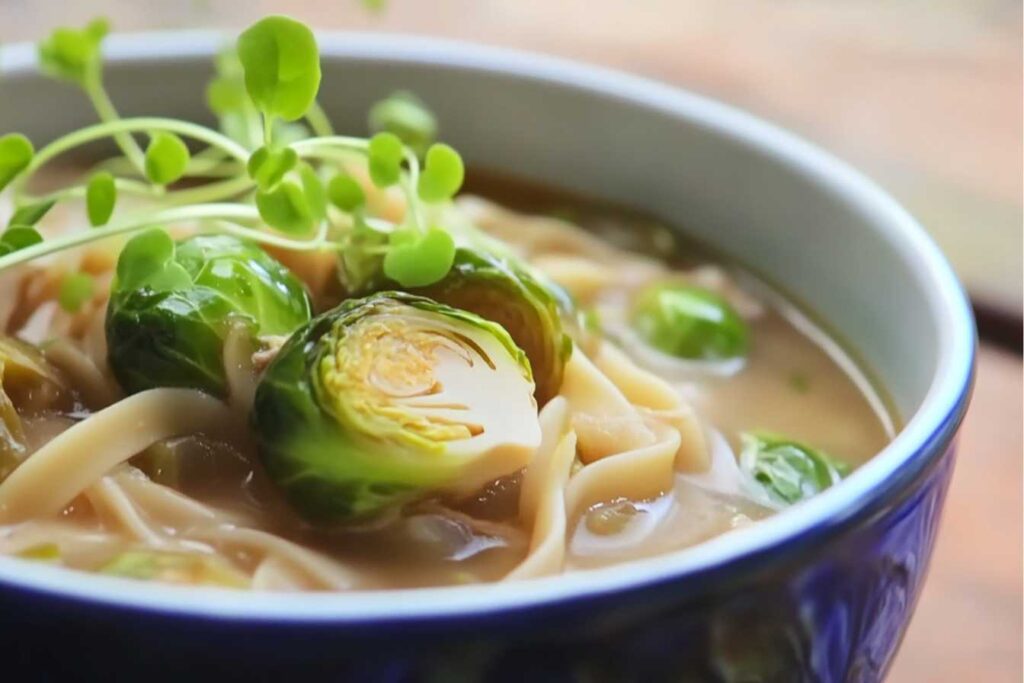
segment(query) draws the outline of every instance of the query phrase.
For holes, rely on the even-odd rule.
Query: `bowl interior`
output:
[[[940,253],[916,223],[883,193],[852,170],[799,139],[743,113],[691,94],[620,74],[517,53],[418,39],[347,35],[322,38],[324,76],[320,99],[340,130],[363,132],[368,105],[398,88],[412,89],[438,114],[443,134],[472,163],[647,210],[752,268],[804,304],[845,342],[883,386],[908,424],[894,445],[839,487],[805,506],[803,521],[783,523],[760,542],[815,524],[815,516],[848,512],[881,480],[898,470],[960,404],[970,376],[973,325],[960,288]],[[123,115],[170,115],[208,122],[203,93],[221,37],[210,33],[116,37],[110,44],[106,83]],[[6,74],[1,84],[0,132],[23,131],[39,146],[65,130],[94,120],[82,96],[71,87],[37,77],[31,50],[17,46],[0,56]]]

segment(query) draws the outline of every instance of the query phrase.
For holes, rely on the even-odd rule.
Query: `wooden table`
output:
[[[1015,0],[947,0],[935,3],[732,0],[391,0],[386,14],[368,15],[355,0],[292,0],[286,10],[318,28],[386,30],[446,36],[552,53],[626,69],[709,93],[794,128],[860,166],[898,196],[933,230],[975,295],[992,306],[1021,315],[1021,125],[1020,4]],[[1021,534],[1022,372],[1021,356],[982,345],[974,400],[961,435],[960,454],[930,579],[890,679],[897,682],[1021,681],[1022,654]],[[57,22],[77,25],[98,14],[109,15],[122,30],[203,27],[237,28],[286,5],[268,0],[170,2],[111,0],[71,3],[63,0],[0,3],[0,42],[38,39]]]

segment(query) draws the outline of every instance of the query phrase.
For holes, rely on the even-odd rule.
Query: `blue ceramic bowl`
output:
[[[906,424],[890,445],[836,488],[769,520],[679,553],[586,573],[492,586],[322,595],[249,594],[137,584],[0,558],[0,624],[5,662],[22,657],[36,671],[81,672],[140,666],[168,675],[218,672],[262,678],[317,672],[334,680],[543,680],[876,681],[883,677],[899,645],[923,585],[954,460],[952,445],[971,390],[974,326],[961,288],[941,253],[917,223],[876,186],[839,161],[785,131],[705,98],[622,74],[519,53],[417,39],[332,34],[323,37],[325,106],[343,129],[360,130],[368,104],[398,87],[422,94],[443,121],[443,134],[473,162],[649,210],[763,274],[813,311],[886,387]],[[159,113],[204,119],[203,86],[221,38],[206,33],[116,37],[110,44],[109,88],[125,114]],[[38,77],[31,49],[20,45],[4,51],[0,133],[20,129],[38,143],[92,118],[77,91]]]

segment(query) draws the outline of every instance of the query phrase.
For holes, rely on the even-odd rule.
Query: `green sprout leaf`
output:
[[[393,185],[399,181],[401,174],[401,167],[404,156],[402,141],[393,133],[384,132],[374,135],[369,142],[368,151],[368,165],[372,181],[378,187],[384,188]]]
[[[9,226],[19,225],[24,226],[34,226],[43,218],[56,203],[56,199],[51,199],[24,206],[15,211],[8,223]]]
[[[410,229],[399,230],[391,235],[390,248],[384,259],[383,266],[385,275],[405,287],[424,287],[440,281],[451,269],[455,255],[455,245],[451,235],[444,229],[434,227],[421,235]]]
[[[114,177],[108,172],[102,171],[96,173],[90,178],[86,190],[86,200],[87,214],[91,225],[95,227],[104,225],[110,220],[115,206],[117,195]]]
[[[435,117],[418,97],[409,92],[399,91],[373,105],[369,112],[368,121],[371,133],[390,132],[397,136],[421,157],[437,136],[438,125]]]
[[[12,133],[0,137],[0,192],[4,189],[14,178],[30,164],[34,154],[34,149],[30,141],[22,134]]]
[[[117,286],[123,289],[135,289],[145,286],[157,291],[170,291],[189,286],[192,280],[186,271],[178,264],[174,262],[175,244],[169,234],[163,229],[153,228],[140,233],[127,242],[119,257],[116,269]]]
[[[270,226],[282,232],[294,235],[308,235],[324,217],[326,210],[326,195],[322,184],[315,172],[308,164],[300,164],[295,171],[291,172],[271,190],[265,191],[261,190],[256,193],[256,205],[262,219]]]
[[[339,173],[332,177],[328,184],[327,193],[330,202],[338,208],[346,212],[350,213],[362,207],[366,201],[365,193],[357,181],[346,173]]]
[[[41,235],[35,228],[25,225],[13,225],[0,235],[0,245],[5,246],[5,253],[11,253],[40,243],[44,240]]]
[[[101,42],[109,31],[109,25],[105,19],[95,19],[83,29],[58,28],[45,40],[41,42],[38,49],[39,63],[44,72],[54,77],[87,86],[89,80],[95,78],[99,71]]]
[[[304,24],[283,16],[272,16],[261,20],[240,35],[237,45],[238,55],[244,69],[246,89],[256,106],[267,116],[276,116],[288,121],[294,121],[304,116],[316,98],[321,78],[318,49],[313,34]]]
[[[785,507],[810,497],[839,482],[850,470],[845,463],[838,462],[823,452],[783,436],[766,433],[749,433],[742,435],[743,447],[740,457],[740,467],[748,476],[752,484],[760,489],[774,506]]]
[[[461,187],[464,179],[464,167],[460,155],[451,147],[442,143],[438,143],[431,146],[426,155],[425,166],[419,178],[417,192],[420,198],[426,202],[435,203],[450,200],[458,191]]]
[[[273,149],[263,146],[253,153],[248,162],[247,169],[249,175],[263,191],[268,191],[274,188],[284,177],[290,171],[298,164],[298,156],[292,148],[288,147]]]
[[[171,133],[160,132],[153,135],[145,154],[145,170],[148,178],[157,185],[165,185],[173,183],[184,175],[189,162],[190,156],[188,149],[183,141],[177,136]]]
[[[84,303],[92,298],[94,289],[94,279],[86,273],[79,272],[66,275],[61,282],[58,294],[58,303],[62,309],[70,313],[77,313]]]

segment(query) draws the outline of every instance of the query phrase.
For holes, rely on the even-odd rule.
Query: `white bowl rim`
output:
[[[678,88],[614,70],[541,55],[450,40],[390,34],[329,32],[317,33],[323,59],[412,63],[513,75],[586,90],[682,117],[770,153],[775,161],[814,175],[829,189],[870,211],[923,281],[931,284],[929,305],[940,326],[937,370],[922,405],[892,442],[845,481],[791,510],[680,552],[596,570],[525,581],[476,586],[295,594],[246,592],[138,583],[0,557],[0,591],[19,589],[110,606],[178,616],[251,621],[352,624],[470,617],[563,603],[687,578],[767,554],[773,549],[842,525],[881,497],[879,491],[910,467],[921,467],[936,459],[956,428],[966,407],[973,378],[975,328],[969,304],[948,262],[924,229],[882,189],[845,163],[800,138],[741,110]],[[168,31],[113,35],[106,40],[105,59],[111,63],[166,61],[212,55],[225,44],[226,34],[216,31]],[[0,48],[0,72],[5,76],[33,74],[37,69],[34,45],[14,44]]]

